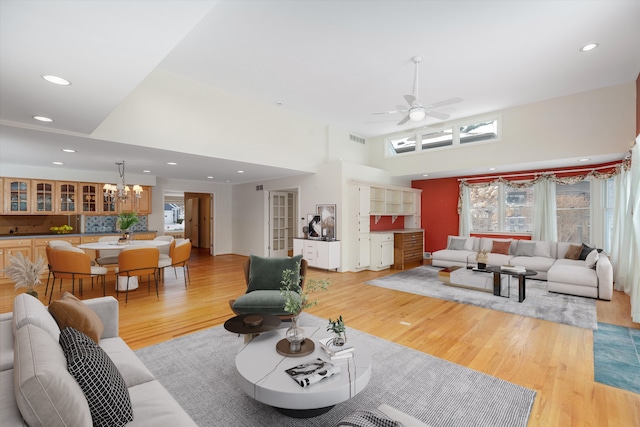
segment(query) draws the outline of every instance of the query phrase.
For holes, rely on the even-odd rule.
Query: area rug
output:
[[[368,284],[440,299],[478,306],[486,308],[589,329],[597,329],[597,322],[596,303],[594,299],[548,292],[546,282],[527,279],[526,284],[526,298],[522,303],[518,303],[518,280],[511,280],[510,298],[497,297],[490,293],[446,285],[437,279],[439,268],[430,266],[420,266],[399,273],[368,281]]]
[[[635,329],[603,323],[598,323],[598,330],[594,332],[594,381],[640,394],[640,329]]]
[[[338,405],[323,415],[306,419],[290,418],[270,407],[254,400],[245,394],[236,383],[234,363],[236,354],[243,344],[243,339],[220,326],[138,350],[136,354],[199,426],[280,426],[285,427],[312,426],[323,427],[334,426],[342,419],[356,410],[372,409],[384,403],[415,417],[434,427],[443,426],[526,426],[535,397],[534,391],[476,371],[349,328],[349,341],[356,346],[367,346],[372,352],[372,371],[371,380],[364,390],[351,399]],[[314,330],[320,336],[325,336],[326,320],[303,313],[301,323],[309,336]]]

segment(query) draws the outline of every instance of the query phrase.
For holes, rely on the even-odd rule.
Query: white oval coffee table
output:
[[[355,345],[354,357],[331,361],[319,344],[318,339],[326,338],[327,334],[323,327],[303,327],[307,336],[315,341],[315,351],[304,357],[289,357],[278,354],[276,347],[277,342],[285,337],[286,328],[282,328],[259,335],[240,349],[235,360],[237,381],[242,390],[248,395],[258,401],[267,404],[292,417],[313,417],[328,411],[334,406],[351,398],[364,389],[368,383],[371,375],[371,356],[367,347],[355,341],[350,341]],[[298,384],[284,371],[302,363],[313,361],[318,358],[328,361],[342,368],[340,372],[328,378],[304,388]]]

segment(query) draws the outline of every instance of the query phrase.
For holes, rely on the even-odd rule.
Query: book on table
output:
[[[288,375],[302,387],[307,387],[332,376],[340,372],[340,367],[318,358],[316,360],[300,364],[291,368],[284,370]]]
[[[509,272],[524,273],[526,270],[526,268],[522,266],[514,266],[502,265],[500,269]]]
[[[344,343],[343,345],[339,346],[332,344],[334,338],[329,338],[320,339],[319,342],[321,347],[327,354],[332,360],[335,360],[352,357],[353,353],[355,349],[353,345],[349,343]]]

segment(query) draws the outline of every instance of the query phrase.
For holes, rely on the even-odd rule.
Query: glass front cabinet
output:
[[[9,178],[4,178],[4,195],[5,205],[4,214],[13,214],[22,215],[31,213],[30,198],[30,180]]]
[[[55,181],[40,181],[32,180],[32,187],[33,201],[31,213],[35,214],[50,213],[55,213]]]

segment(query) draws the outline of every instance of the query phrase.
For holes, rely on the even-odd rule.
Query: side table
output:
[[[526,277],[535,275],[538,273],[532,270],[516,271],[505,270],[498,266],[490,266],[485,269],[494,274],[494,287],[493,292],[495,296],[501,296],[501,274],[510,275],[508,276],[518,277],[519,289],[518,295],[519,297],[519,302],[522,303],[526,297]],[[509,292],[507,298],[510,297],[510,286],[508,286]]]

